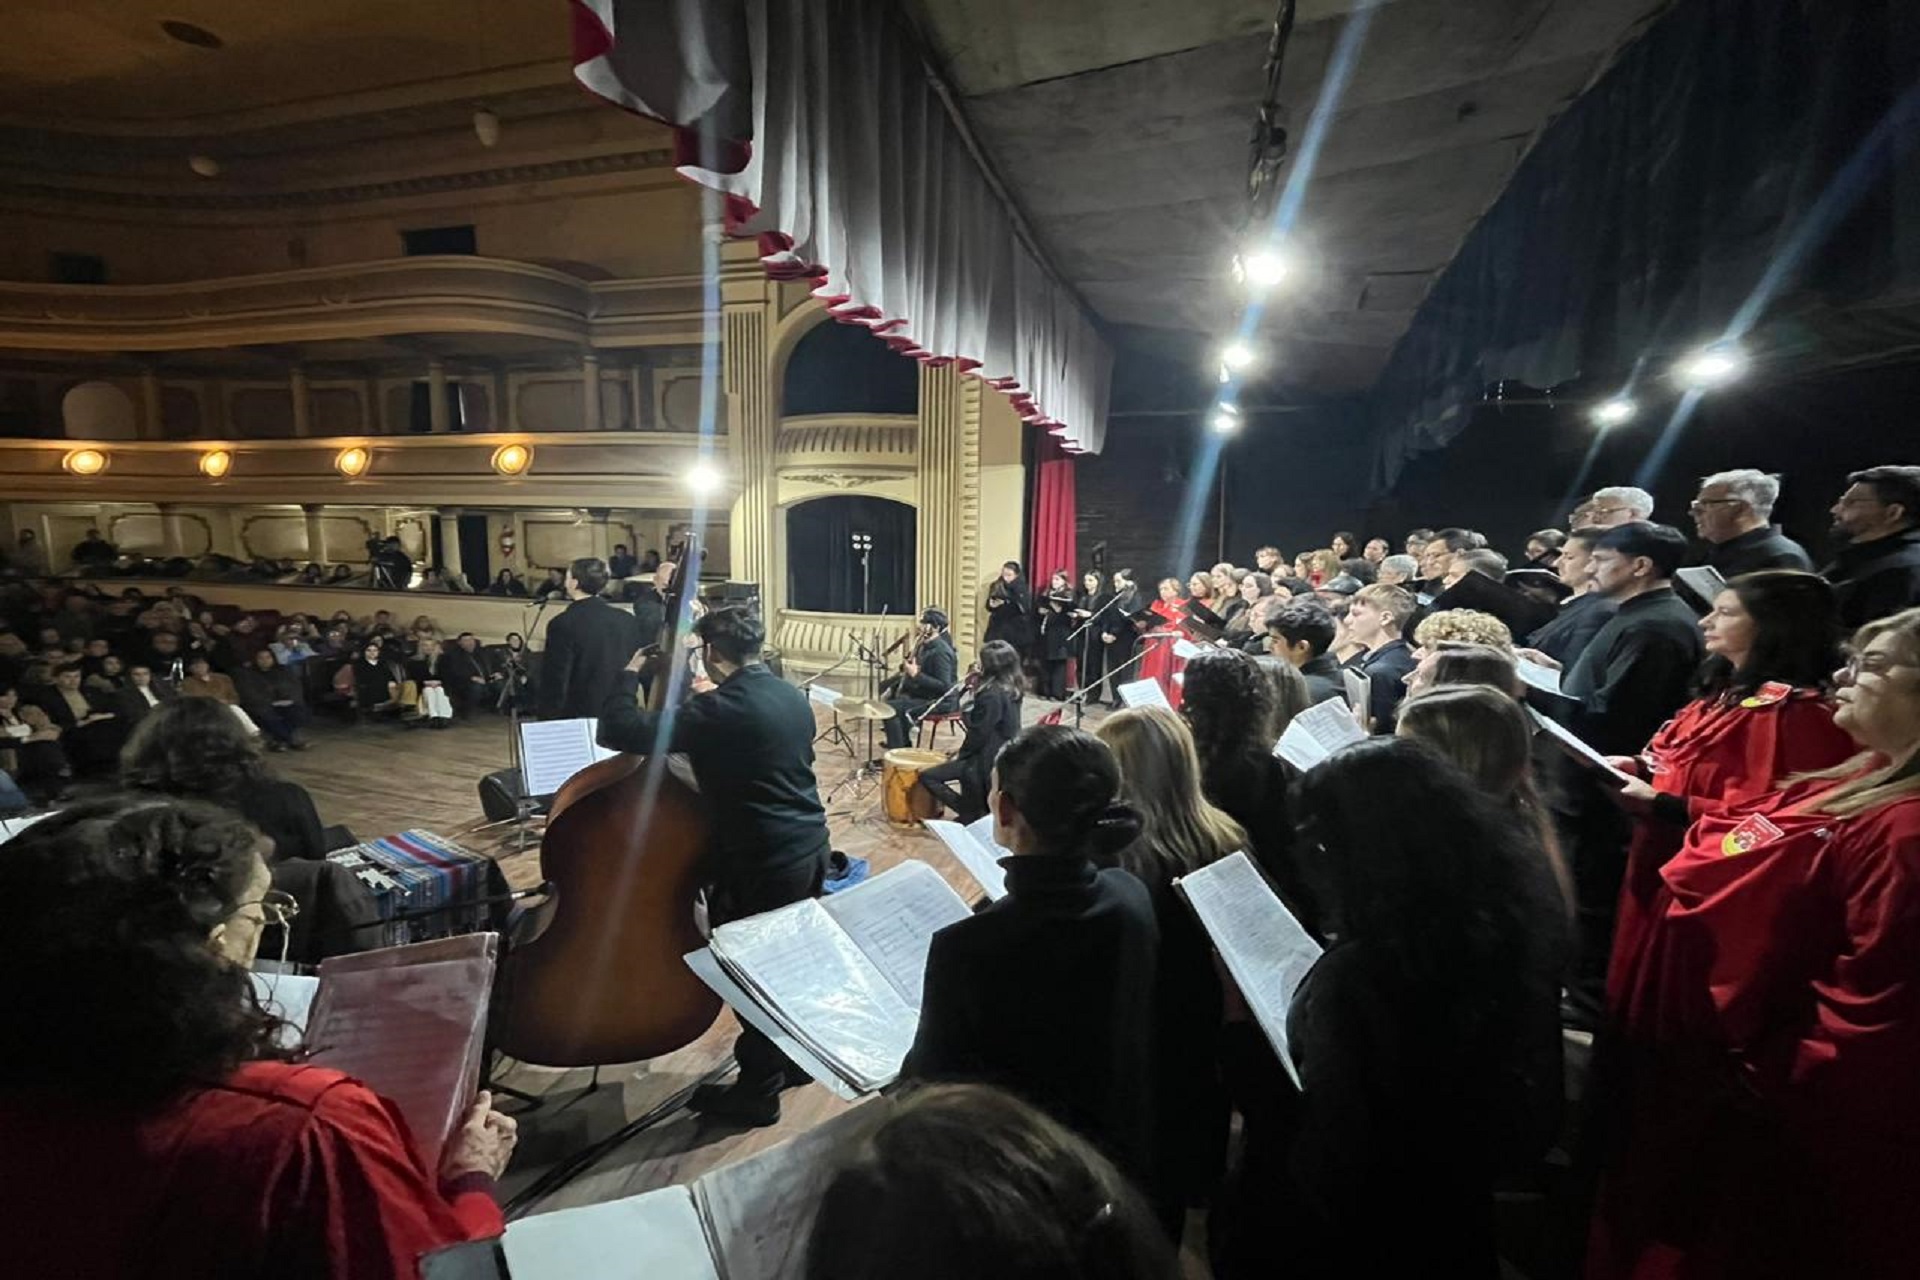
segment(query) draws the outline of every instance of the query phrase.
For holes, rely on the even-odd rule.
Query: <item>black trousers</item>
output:
[[[988,812],[987,796],[968,760],[954,758],[924,770],[919,774],[918,783],[942,805],[952,810],[961,824],[972,823]]]
[[[715,926],[821,895],[831,850],[823,833],[817,850],[805,857],[773,868],[748,869],[710,887],[708,895],[709,923]],[[740,1070],[736,1087],[745,1092],[775,1096],[785,1087],[788,1070],[798,1068],[765,1034],[743,1020],[733,1051]]]
[[[1051,657],[1044,659],[1041,665],[1041,696],[1056,701],[1062,701],[1066,698],[1068,658],[1064,655],[1056,658]]]
[[[932,700],[894,698],[887,704],[894,708],[896,714],[883,724],[885,743],[890,750],[910,746],[918,718],[923,717],[932,705]]]

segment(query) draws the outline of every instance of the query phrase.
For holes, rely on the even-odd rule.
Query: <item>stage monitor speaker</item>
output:
[[[704,599],[711,604],[722,605],[743,604],[757,602],[761,596],[757,583],[733,581],[728,581],[708,588],[703,593]]]
[[[523,794],[521,776],[518,769],[503,769],[485,775],[478,784],[479,797],[485,816],[489,822],[501,822],[514,819],[518,814],[518,807]],[[532,813],[541,813],[546,810],[550,797],[533,797]]]

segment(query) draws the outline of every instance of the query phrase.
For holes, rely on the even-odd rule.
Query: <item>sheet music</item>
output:
[[[1605,756],[1567,728],[1530,706],[1527,711],[1538,727],[1552,736],[1560,747],[1582,764],[1602,772],[1621,785],[1630,781],[1629,777],[1612,766]]]
[[[1365,739],[1366,735],[1355,721],[1353,713],[1334,699],[1328,699],[1296,715],[1275,745],[1273,753],[1303,771],[1309,770],[1343,747]]]
[[[1174,882],[1212,941],[1227,969],[1296,1086],[1301,1082],[1287,1042],[1286,1019],[1294,993],[1323,950],[1280,900],[1244,852],[1237,852]]]
[[[323,964],[306,1038],[313,1049],[312,1060],[360,1079],[400,1107],[428,1168],[437,1168],[442,1146],[469,1106],[478,1083],[487,1009],[495,968],[491,950],[485,956],[381,967]]]
[[[1558,670],[1538,663],[1526,658],[1516,656],[1516,669],[1521,680],[1530,687],[1561,696],[1560,678],[1562,673]]]
[[[894,1105],[886,1098],[872,1098],[767,1150],[715,1169],[698,1179],[690,1189],[700,1219],[708,1232],[708,1247],[724,1280],[787,1280],[804,1274],[804,1246],[821,1196],[834,1170],[836,1153],[884,1120]],[[646,1272],[665,1279],[678,1273]]]
[[[911,859],[847,891],[822,898],[821,905],[911,1007],[919,1009],[928,951],[934,931],[970,916],[969,907],[931,866]]]
[[[297,1048],[302,1041],[319,985],[318,977],[286,973],[264,973],[256,970],[249,973],[257,998],[264,1010],[288,1023],[276,1033],[275,1044],[284,1049]]]
[[[710,948],[742,985],[799,1039],[815,1048],[826,1061],[862,1090],[875,1090],[896,1078],[917,1029],[918,1015],[816,900],[808,900],[716,928]]]
[[[509,1224],[501,1244],[512,1280],[630,1280],[634,1277],[670,1277],[674,1280],[721,1280],[691,1188],[670,1186],[633,1197],[526,1217]]]
[[[1172,709],[1164,691],[1156,680],[1145,679],[1118,686],[1117,693],[1127,708],[1157,706],[1168,710]]]
[[[1175,642],[1173,646],[1173,652],[1175,656],[1184,659],[1190,660],[1198,656],[1205,651],[1201,646],[1188,639],[1183,638]]]
[[[836,705],[844,696],[840,693],[817,683],[807,687],[808,698],[813,702],[829,707]]]
[[[1341,674],[1347,703],[1356,718],[1364,717],[1369,714],[1371,703],[1371,678],[1363,672],[1349,668],[1343,668]]]
[[[925,827],[942,842],[980,886],[990,901],[997,901],[1006,895],[1005,872],[998,864],[998,858],[1008,856],[1008,852],[993,842],[993,818],[989,815],[965,827],[955,822],[935,819],[925,821]]]
[[[12,838],[38,822],[54,815],[59,810],[52,810],[43,813],[9,818],[0,818],[0,843]]]
[[[1714,599],[1725,586],[1725,578],[1715,569],[1709,566],[1694,566],[1678,569],[1675,574],[1675,579],[1704,605],[1710,608]]]
[[[557,791],[573,775],[604,756],[596,744],[597,721],[585,718],[524,722],[520,724],[522,766],[525,792],[529,795],[549,795]]]
[[[710,948],[703,948],[682,957],[689,968],[745,1022],[755,1027],[790,1059],[816,1081],[844,1100],[855,1101],[863,1096],[809,1047],[796,1038],[729,974]]]

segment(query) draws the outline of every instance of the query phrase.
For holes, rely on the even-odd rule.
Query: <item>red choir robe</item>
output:
[[[243,1065],[223,1084],[193,1090],[149,1115],[130,1115],[109,1104],[23,1097],[0,1100],[0,1256],[9,1275],[32,1276],[272,1277],[276,1280],[381,1280],[418,1277],[421,1254],[450,1244],[499,1236],[505,1228],[489,1178],[477,1174],[444,1188],[421,1163],[397,1109],[339,1071],[263,1061]],[[136,1051],[126,1070],[140,1070]]]
[[[1181,599],[1170,602],[1161,598],[1149,607],[1163,622],[1141,640],[1145,656],[1141,659],[1139,679],[1151,679],[1158,682],[1172,707],[1179,707],[1180,685],[1171,677],[1186,664],[1173,653],[1173,646],[1185,637],[1179,626],[1186,620],[1187,600]]]
[[[1690,821],[1714,809],[1741,804],[1771,793],[1793,775],[1832,768],[1859,753],[1856,743],[1833,723],[1833,710],[1821,691],[1768,682],[1752,695],[1732,702],[1705,698],[1688,703],[1654,735],[1638,762],[1638,773],[1659,793],[1685,799]],[[1650,920],[1662,907],[1660,869],[1680,848],[1686,828],[1649,813],[1635,823],[1619,900],[1607,987],[1611,1002],[1624,990]]]
[[[1628,1086],[1611,1141],[1589,1241],[1589,1280],[1759,1280],[1832,1276],[1860,1280],[1913,1275],[1920,1264],[1920,968],[1920,796],[1908,796],[1849,818],[1801,811],[1835,783],[1820,779],[1700,818],[1660,875],[1669,898],[1650,928],[1620,1011],[1618,1052]]]

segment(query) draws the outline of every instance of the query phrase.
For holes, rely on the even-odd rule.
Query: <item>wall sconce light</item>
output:
[[[68,473],[82,477],[91,477],[104,471],[108,465],[108,456],[104,451],[90,448],[81,448],[69,452],[62,458],[62,466]]]
[[[359,446],[351,446],[339,451],[334,460],[334,466],[339,473],[349,479],[360,478],[368,469],[371,462],[371,454],[366,448]]]
[[[495,450],[491,458],[491,465],[498,474],[508,477],[516,477],[524,474],[530,469],[533,453],[532,448],[520,443],[508,443]]]
[[[198,462],[199,470],[206,477],[217,480],[225,477],[231,469],[234,457],[230,451],[223,449],[213,449],[201,453]]]

